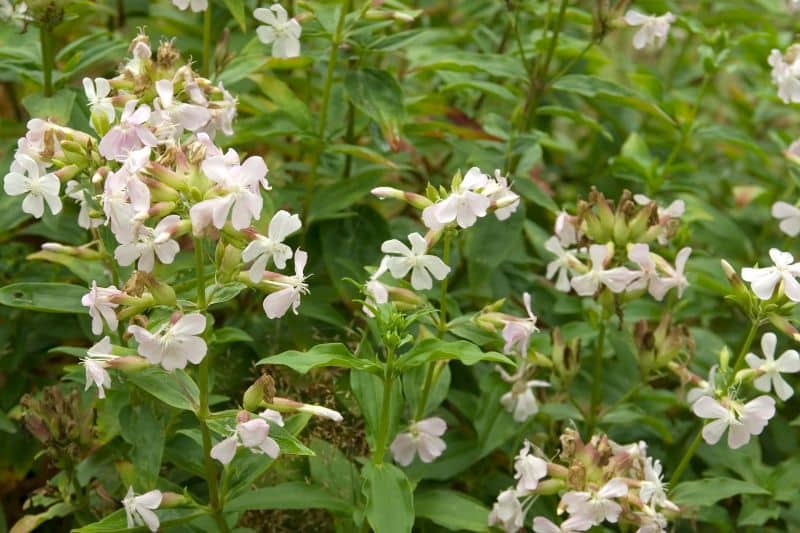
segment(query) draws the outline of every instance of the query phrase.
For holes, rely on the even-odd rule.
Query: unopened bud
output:
[[[124,356],[117,357],[108,360],[106,364],[109,368],[113,368],[121,370],[125,372],[133,372],[141,370],[150,366],[150,364],[147,359],[137,356],[126,355]]]
[[[262,374],[245,392],[243,398],[243,407],[249,411],[255,411],[259,409],[264,401],[268,404],[272,403],[275,393],[275,387],[274,380],[267,374]]]
[[[773,325],[779,330],[797,342],[800,342],[800,332],[787,318],[771,312],[768,316],[768,318]]]

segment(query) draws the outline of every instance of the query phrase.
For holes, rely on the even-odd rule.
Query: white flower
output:
[[[98,287],[96,281],[93,281],[89,292],[82,297],[81,301],[82,305],[89,308],[89,314],[92,319],[92,333],[99,336],[103,330],[103,321],[107,324],[110,330],[116,330],[118,324],[118,320],[116,316],[115,309],[119,304],[112,300],[123,293],[113,285],[106,288]]]
[[[218,130],[229,136],[234,133],[232,125],[237,113],[237,100],[230,92],[225,89],[222,82],[217,85],[223,96],[223,100],[214,100],[209,105],[212,112],[212,117],[205,129],[211,136]]]
[[[114,257],[121,266],[128,266],[138,259],[137,269],[144,272],[152,272],[156,255],[162,264],[171,264],[180,249],[179,244],[172,238],[172,230],[180,221],[180,217],[176,215],[169,215],[161,220],[153,229],[142,224],[137,225],[135,242],[120,245],[115,249]]]
[[[460,228],[467,228],[473,225],[478,218],[485,216],[491,202],[487,197],[477,191],[487,186],[489,180],[488,176],[482,173],[478,167],[472,167],[464,176],[461,182],[453,188],[450,195],[423,210],[422,217],[423,221],[428,228],[435,230],[441,229],[455,220]]]
[[[772,49],[767,61],[772,68],[771,74],[773,83],[778,87],[778,95],[784,103],[795,103],[800,102],[800,62],[796,61],[798,50],[797,45],[792,45],[784,56],[778,49]],[[790,63],[785,60],[787,56],[791,57]]]
[[[514,533],[520,530],[523,526],[525,514],[517,496],[513,489],[507,489],[499,494],[497,500],[493,506],[488,518],[488,526],[500,526],[508,533]]]
[[[26,24],[32,18],[27,13],[28,8],[27,3],[23,1],[19,1],[12,5],[9,0],[0,0],[0,21],[11,22],[20,29],[24,29]]]
[[[715,387],[716,373],[718,368],[716,364],[710,368],[708,381],[701,381],[698,386],[691,389],[687,392],[687,403],[691,405],[703,396],[715,396]]]
[[[546,278],[551,280],[557,277],[555,286],[557,290],[564,292],[569,292],[571,286],[569,276],[574,266],[580,263],[571,251],[566,250],[562,247],[562,243],[558,236],[551,236],[545,243],[543,248],[557,256],[555,259],[547,264]]]
[[[226,465],[232,461],[239,445],[246,447],[252,452],[265,454],[274,459],[278,457],[280,449],[276,441],[269,436],[270,426],[268,420],[282,427],[284,423],[282,417],[277,411],[266,410],[257,417],[244,422],[239,422],[231,435],[214,446],[210,453],[211,457]]]
[[[774,333],[768,332],[761,337],[761,346],[765,358],[761,359],[755,353],[749,353],[744,357],[750,368],[758,370],[760,375],[754,379],[755,388],[764,392],[769,392],[773,388],[780,399],[785,402],[794,394],[794,390],[780,374],[785,373],[795,373],[800,372],[800,354],[795,350],[787,350],[775,361],[774,356],[777,339]]]
[[[597,491],[570,491],[563,495],[560,505],[564,505],[571,516],[590,521],[593,525],[597,525],[607,520],[612,523],[616,523],[623,508],[613,499],[625,496],[628,492],[628,486],[622,478],[613,478],[604,485]]]
[[[780,220],[779,227],[784,233],[792,237],[797,236],[800,232],[800,208],[785,202],[780,201],[772,205],[771,212],[772,216]]]
[[[376,279],[371,279],[366,282],[364,290],[366,296],[365,303],[362,307],[362,310],[367,316],[372,317],[374,316],[369,306],[376,306],[380,304],[386,304],[389,300],[389,294],[387,286]]]
[[[309,293],[308,286],[305,282],[306,278],[304,271],[307,261],[307,252],[297,249],[294,255],[295,276],[281,276],[275,279],[270,280],[269,283],[274,286],[280,289],[276,292],[272,293],[267,296],[263,302],[263,308],[268,318],[278,318],[283,316],[291,306],[293,314],[297,314],[297,310],[301,302],[301,296]]]
[[[215,156],[206,159],[201,166],[203,173],[216,184],[223,196],[202,201],[191,207],[190,214],[194,233],[198,234],[204,228],[212,223],[218,230],[223,228],[230,212],[232,226],[239,231],[248,227],[253,219],[259,220],[263,205],[263,201],[260,190],[260,185],[269,190],[267,179],[268,168],[261,156],[251,156],[241,164],[231,162],[228,156]]]
[[[146,124],[150,117],[151,113],[150,107],[146,103],[136,108],[137,100],[130,100],[126,104],[122,113],[119,124],[111,128],[100,141],[98,148],[101,155],[107,159],[125,161],[130,151],[139,149],[145,146],[154,147],[159,143]]]
[[[110,376],[106,370],[106,365],[109,360],[116,358],[112,353],[112,348],[109,336],[105,337],[88,349],[86,357],[82,358],[81,363],[85,369],[85,390],[88,390],[93,383],[97,388],[99,398],[105,398],[105,388],[111,388],[111,380]]]
[[[71,180],[67,182],[65,189],[65,195],[77,202],[79,206],[78,225],[85,229],[97,227],[103,224],[103,219],[98,217],[96,218],[90,217],[91,207],[89,202],[86,197],[87,191],[82,187],[78,181]]]
[[[537,380],[516,379],[512,376],[510,376],[501,369],[500,373],[504,381],[513,383],[511,390],[503,395],[500,400],[507,412],[513,413],[513,417],[516,422],[523,422],[537,413],[539,409],[537,400],[533,392],[533,388],[540,387],[548,387],[551,385],[545,381]]]
[[[651,281],[649,288],[650,293],[656,300],[661,301],[667,292],[672,288],[676,288],[679,299],[688,286],[688,281],[684,274],[686,263],[692,251],[690,247],[684,247],[677,253],[674,268],[665,260],[660,256],[652,253],[652,256],[659,268],[665,275],[657,278]]]
[[[697,416],[714,420],[703,426],[702,434],[705,441],[712,445],[718,442],[726,430],[728,430],[728,446],[732,449],[740,448],[749,442],[751,435],[759,435],[775,413],[775,400],[769,396],[763,395],[743,404],[729,398],[726,407],[710,396],[702,396],[693,404],[692,409]]]
[[[415,455],[419,455],[421,462],[430,463],[442,454],[446,448],[446,443],[440,437],[446,432],[447,426],[445,421],[437,416],[411,423],[408,432],[399,433],[391,444],[390,449],[396,462],[403,466],[408,466],[413,460]]]
[[[149,188],[140,180],[139,173],[149,161],[151,151],[149,147],[129,151],[122,167],[107,177],[104,184],[104,190],[101,200],[105,215],[118,242],[125,244],[134,240],[134,219],[136,215],[145,213],[149,210],[151,197]]]
[[[547,518],[539,516],[534,518],[533,523],[533,531],[536,533],[572,533],[585,531],[592,527],[592,522],[583,517],[578,516],[569,518],[560,524],[560,526],[555,524]]]
[[[527,313],[527,318],[515,318],[507,321],[502,332],[502,336],[505,341],[503,352],[510,355],[515,347],[520,355],[527,356],[530,339],[531,335],[539,330],[536,326],[537,318],[532,312],[531,307],[531,298],[529,293],[525,292],[523,296],[524,307]]]
[[[324,418],[336,422],[340,422],[343,420],[343,416],[338,411],[323,406],[312,404],[304,404],[297,408],[297,412],[304,412],[320,418]]]
[[[635,515],[639,518],[640,526],[635,533],[661,533],[665,531],[668,524],[667,519],[660,513],[650,506],[644,505],[641,512],[635,512]]]
[[[659,460],[647,457],[644,462],[644,480],[640,483],[639,496],[643,503],[652,506],[667,507],[671,509],[678,510],[677,506],[667,499],[665,488],[662,475],[662,466]]]
[[[173,323],[168,323],[162,326],[155,332],[151,332],[139,326],[129,326],[128,331],[133,334],[139,344],[138,352],[152,364],[161,364],[165,370],[169,371],[186,368],[187,361],[198,365],[205,356],[207,351],[207,346],[204,340],[200,335],[204,332],[206,325],[206,317],[200,313],[191,313],[182,316]]]
[[[534,491],[538,487],[539,481],[547,476],[547,462],[540,458],[529,453],[531,446],[530,442],[526,440],[523,447],[515,459],[514,465],[515,473],[514,477],[517,481],[516,489],[519,494],[523,494],[530,491]]]
[[[158,517],[153,511],[159,507],[161,503],[163,495],[159,490],[150,491],[141,495],[135,495],[132,487],[129,487],[127,494],[122,501],[125,510],[127,521],[127,527],[132,528],[135,526],[146,526],[150,531],[155,532],[159,529],[160,523]]]
[[[172,80],[158,80],[155,85],[158,96],[154,101],[155,112],[153,122],[157,124],[164,122],[175,126],[175,136],[179,136],[183,129],[193,132],[200,130],[211,119],[211,113],[205,106],[177,101],[174,97],[174,85]]]
[[[628,244],[628,258],[639,266],[640,270],[636,271],[637,277],[627,287],[626,291],[635,291],[647,288],[650,289],[650,294],[654,296],[652,288],[658,282],[659,278],[653,256],[656,254],[651,254],[648,244],[642,243]],[[663,293],[659,299],[659,302],[663,297]]]
[[[787,9],[791,12],[796,12],[800,11],[800,0],[787,0]]]
[[[507,177],[502,176],[500,169],[496,169],[494,178],[489,179],[487,185],[481,193],[488,198],[495,209],[494,213],[497,219],[502,221],[508,219],[518,208],[520,204],[520,199],[519,195],[511,191]]]
[[[585,274],[571,278],[571,283],[577,294],[583,296],[590,296],[595,294],[602,284],[615,293],[619,293],[625,290],[628,284],[637,277],[637,273],[624,267],[617,267],[606,270],[605,266],[613,254],[613,244],[609,243],[605,245],[595,244],[590,246],[589,253],[592,264],[591,270]]]
[[[208,7],[208,0],[172,0],[172,4],[180,10],[184,11],[188,8],[190,8],[192,12],[200,12],[205,11]]]
[[[302,225],[298,215],[290,215],[287,211],[279,210],[273,217],[270,222],[267,236],[257,235],[242,252],[242,261],[247,262],[253,262],[249,270],[249,278],[255,283],[262,279],[268,261],[272,259],[277,268],[282,269],[286,267],[286,261],[292,257],[292,249],[282,242],[291,234],[299,230]]]
[[[233,459],[239,444],[238,438],[238,434],[234,433],[233,435],[224,439],[214,446],[212,448],[210,452],[210,456],[224,465],[229,464]]]
[[[10,172],[4,177],[4,191],[11,196],[27,194],[22,203],[22,210],[40,219],[44,213],[44,203],[46,202],[51,212],[55,215],[61,211],[62,205],[59,195],[60,187],[60,180],[54,173],[45,173],[44,168],[31,157],[23,153],[17,152],[15,158],[10,167]]]
[[[266,409],[259,414],[259,418],[260,417],[281,427],[285,426],[284,425],[284,420],[282,415],[280,412],[270,409]]]
[[[300,39],[302,28],[295,18],[289,19],[286,11],[281,5],[276,3],[269,8],[258,8],[254,10],[253,15],[257,20],[266,24],[257,27],[256,32],[259,40],[265,44],[273,43],[272,50],[272,56],[280,58],[291,58],[300,56]]]
[[[668,12],[661,16],[645,15],[633,9],[627,11],[624,17],[624,21],[631,26],[640,26],[633,39],[633,45],[636,50],[642,49],[649,45],[653,45],[657,48],[662,48],[666,43],[671,24],[677,19],[672,13]]]
[[[579,231],[575,224],[575,217],[571,216],[565,211],[561,211],[557,216],[554,227],[554,232],[558,239],[561,247],[568,247],[577,243],[580,232]]]
[[[800,302],[800,285],[794,277],[800,275],[800,263],[795,263],[793,256],[789,253],[773,248],[768,252],[775,266],[771,267],[757,268],[743,268],[741,273],[742,279],[751,283],[751,288],[758,298],[762,300],[767,300],[771,298],[777,284],[782,281],[783,290],[787,297],[794,302]]]
[[[109,82],[103,78],[95,78],[93,82],[88,76],[83,79],[84,91],[92,114],[104,115],[109,124],[113,123],[115,118],[115,110],[112,102],[109,96],[111,89]]]
[[[398,255],[388,257],[386,265],[394,278],[403,279],[411,269],[411,286],[418,291],[432,288],[432,282],[431,275],[439,281],[443,280],[451,270],[439,257],[427,254],[427,244],[425,240],[420,234],[415,232],[407,236],[411,245],[410,249],[403,243],[395,238],[384,242],[381,247],[382,253]]]

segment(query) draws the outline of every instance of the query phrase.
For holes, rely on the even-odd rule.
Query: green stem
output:
[[[688,449],[687,449],[669,481],[669,485],[672,489],[677,484],[687,467],[690,461],[696,452],[702,440],[702,427],[698,430],[697,434]]]
[[[605,321],[601,319],[593,357],[592,389],[591,390],[591,401],[588,424],[588,438],[591,438],[595,428],[597,415],[601,397],[603,372],[603,359],[606,330],[606,326]]]
[[[760,320],[758,317],[752,321],[748,334],[741,348],[733,367],[733,371],[729,380],[728,386],[731,385],[736,373],[744,367],[745,359],[745,355],[748,353],[757,333],[760,324]]]
[[[394,378],[394,371],[393,367],[394,361],[394,346],[387,346],[387,356],[384,379],[384,386],[381,409],[381,415],[379,421],[379,430],[373,455],[373,463],[377,465],[383,463],[387,445],[390,417],[391,419],[391,401]]]
[[[447,328],[447,313],[446,309],[448,285],[449,276],[446,276],[441,283],[440,309],[438,325],[438,333],[440,338],[444,336]],[[446,230],[443,239],[443,262],[449,266],[451,247],[452,233],[448,230]]]
[[[206,287],[204,261],[203,241],[197,237],[194,241],[194,252],[197,281],[196,285],[197,289],[197,293],[196,295],[197,301],[196,303],[199,310],[205,309],[206,305]]]
[[[210,2],[204,13],[203,36],[202,74],[204,77],[210,77],[211,50],[212,17],[212,6]]]
[[[49,97],[53,95],[52,73],[54,62],[53,37],[51,28],[42,26],[39,31],[40,35],[41,52],[42,56],[43,84],[44,96]]]
[[[419,401],[416,408],[414,420],[419,421],[425,415],[425,410],[433,383],[437,380],[442,367],[438,363],[440,362],[429,362],[427,367],[425,379]]]

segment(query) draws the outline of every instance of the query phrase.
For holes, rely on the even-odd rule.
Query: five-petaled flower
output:
[[[773,398],[767,395],[761,395],[745,404],[741,403],[730,397],[724,399],[724,404],[710,396],[703,396],[694,402],[692,409],[697,416],[712,420],[703,427],[702,436],[707,443],[712,445],[717,443],[728,429],[728,446],[732,449],[740,448],[749,442],[751,435],[759,435],[766,426],[775,413],[775,402]]]
[[[207,351],[207,346],[204,340],[200,335],[204,332],[206,325],[206,317],[200,313],[191,313],[182,316],[161,326],[157,331],[151,332],[140,326],[132,325],[127,329],[135,338],[139,344],[138,352],[152,364],[161,364],[166,371],[185,368],[188,362],[199,364],[205,356]]]
[[[515,459],[514,465],[515,473],[514,477],[517,481],[516,489],[518,493],[523,494],[533,491],[538,487],[539,481],[547,476],[547,462],[544,460],[530,453],[531,444],[527,439],[523,447]]]
[[[88,102],[93,119],[95,116],[105,119],[107,124],[113,123],[116,115],[114,106],[109,95],[111,91],[111,87],[107,79],[101,78],[95,78],[93,82],[92,78],[84,77],[83,82],[84,92]],[[94,119],[91,124],[97,130]]]
[[[137,269],[148,273],[153,270],[156,256],[162,264],[171,264],[181,248],[176,241],[172,239],[172,231],[180,221],[180,217],[176,215],[169,215],[161,220],[153,229],[142,224],[138,224],[135,231],[136,236],[134,241],[122,244],[116,248],[114,256],[120,265],[128,266],[138,259]]]
[[[797,236],[800,232],[800,208],[785,202],[779,201],[772,205],[771,212],[772,216],[780,220],[779,227],[784,233],[792,237]]]
[[[136,526],[146,526],[151,532],[155,532],[159,529],[160,523],[158,516],[153,511],[160,506],[163,496],[160,490],[153,490],[137,496],[134,492],[132,487],[129,487],[128,491],[122,503],[125,510],[128,528],[132,528]]]
[[[125,161],[130,151],[139,149],[145,146],[154,147],[159,143],[147,124],[151,114],[151,109],[147,104],[143,104],[137,108],[137,99],[127,101],[120,118],[120,122],[109,130],[103,137],[98,146],[100,154],[107,159],[121,161]]]
[[[118,320],[115,311],[119,304],[113,299],[124,294],[113,285],[106,287],[98,287],[96,281],[93,281],[89,292],[82,297],[81,301],[82,305],[89,308],[89,314],[92,319],[92,332],[96,335],[102,334],[104,321],[112,331],[116,329],[118,324]]]
[[[742,279],[751,283],[751,288],[758,298],[762,300],[767,300],[771,298],[778,283],[782,282],[783,291],[789,299],[795,302],[800,302],[800,283],[795,279],[800,273],[800,263],[795,263],[792,254],[773,248],[768,252],[775,266],[759,268],[742,268]]]
[[[308,293],[308,286],[305,281],[307,277],[304,272],[308,257],[305,251],[299,249],[294,252],[294,260],[295,274],[292,276],[285,276],[279,275],[274,278],[269,280],[270,285],[278,288],[278,290],[268,295],[263,302],[263,308],[268,318],[278,318],[283,316],[291,306],[293,314],[297,314],[301,301],[301,296]]]
[[[397,279],[403,279],[411,270],[411,286],[418,291],[432,288],[432,282],[431,275],[439,281],[443,280],[450,272],[450,268],[437,256],[426,254],[428,247],[426,241],[420,234],[415,232],[408,236],[411,248],[395,238],[384,242],[381,247],[381,251],[386,254],[397,254],[387,258],[386,265],[393,277]]]
[[[638,50],[653,44],[657,48],[662,48],[666,43],[671,24],[677,19],[672,13],[668,12],[660,16],[650,15],[643,14],[635,10],[631,9],[624,15],[624,20],[629,26],[640,27],[634,36],[633,43],[634,48]]]
[[[451,192],[447,197],[424,209],[422,215],[422,219],[427,227],[434,230],[438,230],[455,221],[462,228],[467,228],[473,225],[478,218],[485,216],[491,204],[490,199],[479,191],[488,185],[490,179],[477,167],[471,167],[461,181],[454,186]]]
[[[44,213],[44,204],[46,203],[54,215],[59,213],[63,207],[59,196],[60,186],[60,180],[54,173],[46,173],[42,165],[29,156],[18,151],[10,167],[10,172],[4,177],[4,190],[8,195],[15,196],[27,194],[22,203],[22,210],[40,219]]]
[[[291,58],[300,56],[300,37],[303,29],[295,18],[289,19],[286,11],[281,5],[276,3],[269,8],[258,8],[254,10],[253,15],[257,20],[266,24],[257,27],[256,32],[259,40],[265,44],[272,44],[272,56],[280,58]]]
[[[232,434],[213,447],[210,453],[211,457],[226,465],[232,461],[239,445],[248,448],[251,452],[265,454],[273,459],[278,457],[280,449],[276,441],[269,436],[270,428],[269,420],[279,426],[283,426],[283,420],[280,414],[271,410],[267,410],[258,417],[238,423]]]
[[[273,217],[270,222],[267,236],[257,235],[242,252],[242,261],[247,262],[252,262],[249,272],[249,277],[254,283],[261,280],[265,271],[267,263],[271,259],[279,270],[285,268],[287,260],[292,257],[292,249],[283,242],[287,237],[301,228],[301,222],[298,215],[290,215],[286,210],[279,210]]]
[[[430,463],[442,454],[446,448],[446,443],[440,437],[446,432],[447,426],[445,421],[438,417],[430,417],[411,424],[408,432],[402,432],[397,435],[391,444],[390,449],[396,462],[403,466],[408,466],[417,454],[423,463]]]
[[[589,249],[589,254],[592,264],[590,272],[572,278],[571,283],[577,294],[583,296],[590,296],[595,294],[602,284],[614,293],[619,293],[625,290],[629,283],[638,277],[638,273],[623,267],[617,267],[609,269],[604,268],[613,255],[613,244],[609,243],[605,245],[592,244]]]
[[[613,478],[596,491],[569,491],[562,496],[560,505],[565,506],[571,517],[576,517],[590,521],[594,526],[606,521],[616,523],[622,511],[622,506],[615,500],[628,494],[628,486],[622,478]]]
[[[514,533],[523,527],[525,513],[514,489],[508,489],[501,492],[493,506],[488,518],[488,524],[491,526],[500,526],[508,533]]]
[[[112,347],[109,336],[106,336],[87,350],[87,355],[81,359],[81,365],[83,365],[85,370],[85,390],[88,390],[93,383],[97,388],[99,398],[105,398],[105,388],[111,388],[111,380],[110,376],[106,370],[106,364],[111,360],[117,357],[112,352]]]
[[[524,318],[509,318],[506,322],[502,332],[502,336],[505,341],[504,349],[504,353],[511,354],[515,347],[520,356],[527,356],[530,338],[538,329],[536,326],[537,318],[533,313],[531,309],[531,298],[529,293],[525,292],[523,296],[523,301],[526,312],[528,316]]]
[[[780,374],[785,373],[795,373],[800,372],[800,354],[795,350],[786,350],[776,361],[774,357],[777,340],[775,333],[768,332],[761,337],[761,345],[764,359],[759,358],[755,353],[747,353],[745,359],[750,368],[757,370],[759,375],[754,380],[754,387],[760,391],[767,392],[774,388],[775,392],[781,400],[786,401],[794,394],[794,390]]]

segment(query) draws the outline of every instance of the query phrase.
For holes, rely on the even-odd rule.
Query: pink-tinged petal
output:
[[[155,252],[159,260],[163,264],[171,264],[174,260],[175,256],[180,252],[180,246],[175,240],[169,240],[163,243],[155,245]]]
[[[224,226],[234,201],[234,197],[231,195],[223,197],[209,200],[212,204],[212,218],[214,227],[221,230]]]
[[[644,270],[651,270],[655,268],[655,265],[650,255],[650,250],[648,245],[643,243],[636,243],[638,244],[631,245],[628,250],[628,256],[630,260],[636,263]]]
[[[619,293],[623,292],[630,282],[634,280],[638,276],[637,272],[628,269],[624,267],[617,267],[603,272],[601,275],[603,283],[614,293]]]
[[[592,265],[592,270],[600,270],[604,265],[606,260],[610,254],[610,250],[608,245],[592,244],[589,249],[589,253]]]
[[[418,436],[418,446],[417,450],[421,461],[424,463],[431,463],[443,453],[447,447],[445,441],[440,438],[423,433]]]
[[[536,516],[533,521],[533,531],[536,533],[562,533],[562,529],[558,526],[546,518],[541,516]]]
[[[241,166],[238,178],[242,184],[251,187],[256,188],[261,181],[264,180],[268,172],[267,166],[262,157],[258,156],[251,156],[244,161]]]
[[[270,458],[275,459],[280,455],[280,449],[276,441],[269,437],[266,437],[263,442],[259,445],[259,449],[265,454],[269,456]]]
[[[706,443],[713,445],[718,443],[728,426],[728,421],[724,419],[718,419],[705,425],[702,430],[702,436]],[[703,399],[701,398],[698,402]]]
[[[255,260],[248,271],[248,275],[250,280],[254,283],[259,282],[263,277],[269,257],[267,254],[262,254]]]
[[[230,170],[229,166],[225,161],[223,156],[218,156],[214,157],[211,157],[203,161],[201,165],[201,170],[209,179],[218,184],[225,184],[227,181],[230,174]]]
[[[647,21],[649,17],[635,10],[631,9],[626,12],[624,17],[624,21],[629,25],[634,26],[638,26],[643,24]],[[644,196],[642,195],[636,195],[639,196]]]
[[[166,109],[172,106],[173,97],[174,95],[173,82],[170,80],[164,79],[156,82],[155,87],[162,107]]]
[[[413,460],[417,450],[414,440],[409,433],[398,433],[390,446],[390,450],[394,458],[395,462],[403,466],[409,466]]]
[[[295,271],[297,276],[302,277],[307,263],[308,253],[298,248],[295,253]]]
[[[643,27],[638,30],[634,36],[633,45],[635,49],[640,50],[646,47],[650,39],[650,36],[647,27]]]
[[[263,418],[255,418],[237,425],[237,431],[243,445],[248,448],[258,447],[267,437],[270,429],[268,424]]]
[[[234,459],[238,444],[236,436],[232,436],[225,439],[216,445],[211,449],[210,456],[224,465],[228,464]]]
[[[628,492],[628,487],[624,480],[620,478],[614,478],[609,481],[598,491],[598,495],[603,498],[615,498],[625,496]]]
[[[416,429],[434,436],[443,436],[447,429],[447,424],[441,417],[430,417],[416,423]]]
[[[207,352],[207,346],[203,338],[193,336],[191,337],[187,337],[182,340],[181,347],[181,356],[193,364],[200,364],[204,358]]]
[[[210,111],[205,107],[198,105],[184,103],[179,106],[177,111],[175,117],[180,125],[187,130],[194,132],[206,125],[212,116]]]
[[[742,413],[742,418],[745,423],[748,423],[750,419],[759,419],[764,421],[764,425],[766,425],[766,421],[772,418],[775,414],[775,400],[771,397],[767,395],[762,395],[746,403]]]
[[[137,269],[144,272],[152,272],[155,263],[155,259],[153,251],[151,248],[148,248],[143,250],[137,265]]]
[[[676,271],[679,273],[683,273],[685,270],[685,266],[691,254],[692,250],[690,247],[683,247],[678,253],[676,257],[675,263]]]
[[[287,312],[295,297],[295,291],[291,288],[286,288],[270,294],[263,300],[263,308],[268,318],[272,319],[281,317]]]
[[[182,316],[171,328],[172,334],[177,336],[194,335],[200,335],[205,331],[206,325],[206,317],[200,313],[191,313]]]
[[[737,449],[745,445],[749,442],[751,434],[744,425],[734,423],[729,427],[727,443],[730,449]]]

